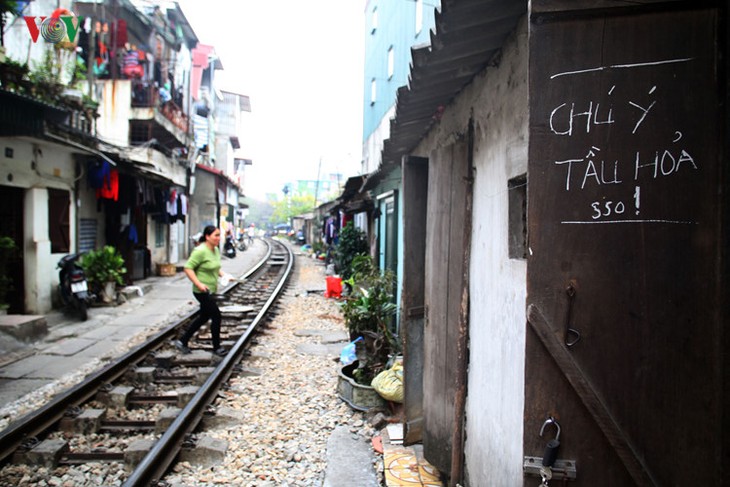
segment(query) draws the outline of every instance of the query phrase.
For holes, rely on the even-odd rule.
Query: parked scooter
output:
[[[227,257],[231,258],[235,258],[236,254],[236,247],[232,236],[228,235],[226,238],[223,250],[224,250],[224,255]]]
[[[242,233],[238,238],[238,250],[242,252],[246,250],[247,250],[248,246],[246,242],[246,238]]]
[[[82,321],[88,320],[88,305],[94,299],[94,295],[88,291],[88,285],[83,268],[77,262],[82,254],[69,254],[60,259],[57,265],[59,269],[59,291],[62,299],[67,309],[72,309],[77,312]]]

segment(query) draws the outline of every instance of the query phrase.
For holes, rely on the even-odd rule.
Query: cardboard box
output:
[[[160,276],[174,276],[176,272],[176,268],[175,264],[157,264],[157,275]]]

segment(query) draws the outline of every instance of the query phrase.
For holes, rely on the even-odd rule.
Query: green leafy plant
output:
[[[371,257],[367,255],[357,255],[352,262],[352,275],[346,282],[352,289],[341,305],[346,325],[352,340],[361,335],[364,339],[357,344],[358,367],[353,371],[353,376],[358,383],[369,385],[373,377],[383,370],[390,356],[400,351],[400,341],[390,328],[391,319],[397,309],[393,294],[395,279],[394,273],[389,270],[382,271],[375,266]]]
[[[9,274],[10,264],[17,256],[17,246],[15,242],[12,238],[5,236],[0,236],[0,308],[8,307],[7,298],[8,294],[14,290],[12,277]]]
[[[335,268],[339,275],[345,280],[349,279],[353,273],[352,263],[356,257],[367,254],[368,250],[368,244],[366,236],[364,232],[350,222],[340,231],[339,240],[335,253]]]
[[[120,285],[124,284],[123,275],[127,272],[124,260],[115,247],[109,246],[105,246],[101,249],[88,252],[81,259],[80,264],[83,269],[90,284],[98,293],[107,282],[113,282]]]
[[[0,84],[4,90],[17,92],[23,89],[22,83],[25,77],[28,75],[29,69],[27,65],[13,60],[7,57],[0,65]]]
[[[326,249],[324,243],[318,240],[312,243],[312,251],[317,255],[324,252]]]
[[[64,70],[64,64],[61,60],[61,56],[57,54],[54,48],[47,48],[42,62],[33,62],[31,72],[27,75],[31,84],[31,95],[46,102],[57,104],[60,100],[60,96],[65,87],[62,82],[62,78]]]

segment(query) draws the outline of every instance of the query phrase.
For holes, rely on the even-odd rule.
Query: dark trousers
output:
[[[183,344],[187,344],[190,339],[208,319],[211,319],[210,331],[211,330],[213,350],[220,348],[220,335],[221,313],[215,301],[210,293],[192,293],[201,305],[199,317],[189,325],[180,340]]]

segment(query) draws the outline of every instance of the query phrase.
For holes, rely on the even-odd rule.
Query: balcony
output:
[[[132,80],[131,108],[130,117],[130,145],[139,145],[154,139],[164,148],[171,150],[177,148],[186,147],[189,143],[189,118],[183,111],[170,97],[165,90],[161,90],[154,85],[137,80]]]
[[[162,101],[158,90],[154,85],[135,79],[97,80],[101,94],[100,118],[98,122],[98,129],[101,137],[118,145],[149,146],[156,148],[169,156],[176,149],[190,146],[190,137],[188,131],[188,117],[173,100]]]

